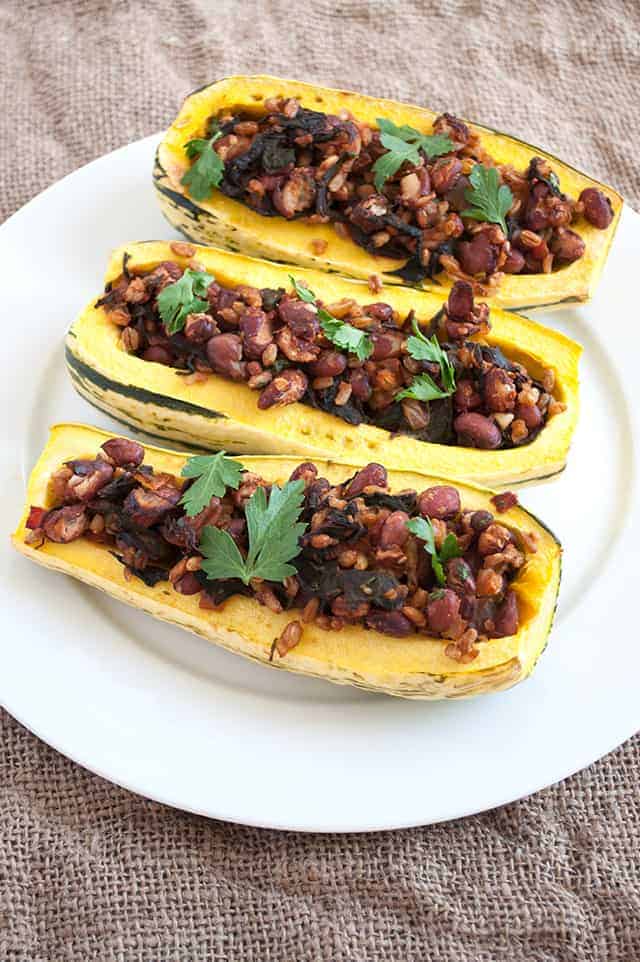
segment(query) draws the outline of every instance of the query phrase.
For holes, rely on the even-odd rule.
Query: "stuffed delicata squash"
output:
[[[362,465],[374,459],[397,469],[461,477],[496,486],[552,475],[563,468],[578,413],[578,344],[526,318],[476,303],[470,285],[458,281],[445,302],[435,295],[395,286],[372,293],[367,284],[314,271],[299,271],[226,252],[179,243],[152,242],[128,245],[112,255],[103,296],[91,303],[72,326],[67,339],[67,363],[75,387],[93,404],[129,425],[203,449],[341,459]]]
[[[364,279],[379,274],[385,283],[419,284],[430,290],[462,279],[474,285],[475,293],[502,307],[519,307],[585,300],[591,296],[605,261],[622,208],[620,195],[547,153],[503,133],[414,106],[267,76],[228,77],[190,94],[158,149],[154,177],[158,200],[167,219],[193,241],[223,246],[248,254],[307,267],[317,267]]]
[[[77,424],[56,425],[29,481],[25,511],[13,538],[15,548],[39,564],[69,574],[161,619],[175,623],[237,653],[277,667],[385,693],[418,698],[462,697],[507,688],[529,675],[544,647],[553,619],[560,577],[561,548],[551,533],[508,494],[496,495],[471,485],[403,471],[389,472],[375,462],[359,469],[332,461],[305,462],[283,457],[228,458],[223,454],[187,457]]]

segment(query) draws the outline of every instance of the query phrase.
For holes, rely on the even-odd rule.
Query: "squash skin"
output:
[[[48,489],[50,475],[64,461],[95,454],[98,447],[114,434],[79,424],[54,425],[48,442],[31,475],[28,485],[25,510],[12,539],[17,550],[39,564],[72,576],[162,620],[174,623],[234,652],[263,663],[338,683],[398,696],[425,699],[461,698],[508,688],[530,675],[544,647],[553,621],[560,579],[561,547],[553,535],[536,518],[518,506],[500,515],[500,522],[517,529],[535,532],[540,540],[536,554],[528,554],[526,565],[513,583],[521,613],[521,628],[516,635],[483,643],[476,660],[464,666],[445,656],[446,640],[421,637],[403,640],[351,625],[336,633],[307,624],[300,644],[283,658],[269,662],[272,641],[297,614],[293,611],[277,614],[246,597],[231,598],[219,612],[199,609],[197,596],[180,595],[164,582],[150,588],[137,578],[126,581],[123,567],[110,553],[108,547],[83,539],[64,545],[47,542],[38,550],[24,543],[29,505],[49,506]],[[245,466],[274,481],[285,481],[299,460],[291,457],[243,458]],[[179,474],[187,455],[147,446],[145,462],[159,470]],[[491,510],[490,491],[456,482],[466,508]],[[392,491],[408,487],[424,488],[442,479],[401,472],[389,472]],[[318,463],[319,473],[336,482],[352,475],[354,466],[332,461]]]
[[[243,384],[212,374],[205,382],[189,385],[171,368],[126,354],[119,344],[117,327],[109,321],[106,311],[90,304],[71,327],[66,341],[67,365],[75,388],[92,404],[126,424],[160,438],[176,440],[197,448],[226,450],[237,453],[288,454],[312,459],[337,458],[361,465],[375,459],[390,467],[464,478],[496,488],[552,475],[563,469],[579,410],[578,369],[581,347],[563,335],[523,317],[494,309],[488,343],[501,345],[507,355],[530,365],[536,374],[549,366],[556,368],[556,397],[567,404],[567,410],[551,419],[533,442],[516,449],[488,451],[422,442],[369,425],[355,427],[334,416],[301,403],[261,411],[257,405],[259,394]],[[150,269],[162,261],[173,260],[183,268],[194,260],[224,284],[250,284],[259,287],[290,287],[289,268],[209,248],[197,248],[193,259],[175,253],[166,241],[124,245],[112,254],[105,281],[119,277],[124,251],[130,254],[129,269]],[[373,296],[365,283],[298,268],[296,274],[327,303],[345,296],[369,303]],[[419,320],[431,318],[442,306],[441,296],[397,286],[382,290],[374,299],[388,302],[405,314],[414,306]]]
[[[356,117],[375,125],[376,116],[386,116],[399,125],[406,124],[428,132],[438,113],[423,108],[346,91],[320,87],[296,81],[263,75],[230,77],[205,86],[187,97],[176,119],[163,138],[156,155],[153,178],[160,207],[170,223],[192,241],[223,247],[250,255],[365,279],[378,273],[386,284],[404,283],[389,272],[401,267],[404,261],[371,255],[348,239],[337,236],[332,225],[308,225],[301,220],[289,221],[276,217],[266,218],[215,190],[207,201],[195,201],[179,181],[190,165],[182,148],[189,139],[202,136],[207,118],[219,109],[231,107],[258,108],[262,101],[275,96],[297,97],[305,107],[332,113],[348,108]],[[533,156],[549,159],[560,179],[561,189],[576,199],[585,187],[597,187],[605,193],[613,206],[614,218],[607,230],[598,230],[582,218],[572,227],[587,243],[583,258],[549,275],[506,275],[488,303],[503,307],[517,308],[586,301],[592,296],[610,248],[623,206],[623,199],[613,188],[603,185],[546,152],[508,135],[474,123],[468,125],[482,137],[484,147],[499,163],[511,163],[518,169],[525,169]],[[427,290],[446,291],[452,283],[443,273],[436,281],[425,280],[421,285]],[[328,249],[320,256],[313,253],[311,240],[326,240]]]

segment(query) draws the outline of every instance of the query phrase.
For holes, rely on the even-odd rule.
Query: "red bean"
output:
[[[470,523],[473,531],[479,534],[491,525],[494,521],[494,517],[492,513],[484,510],[480,510],[472,513],[470,520]]]
[[[196,575],[192,572],[186,572],[173,586],[178,593],[185,595],[193,595],[202,591],[203,587]]]
[[[497,609],[494,618],[494,629],[490,634],[495,637],[504,637],[514,635],[518,631],[519,623],[519,617],[516,594],[513,590],[509,590],[506,595],[503,601]]]
[[[308,384],[308,379],[302,370],[295,369],[285,369],[273,379],[271,383],[264,388],[258,400],[258,407],[262,410],[275,406],[282,406],[299,401],[305,394]]]
[[[365,305],[363,309],[366,315],[382,322],[390,322],[393,317],[393,310],[391,306],[385,303],[376,302],[368,305]]]
[[[334,377],[339,375],[346,369],[347,363],[347,357],[343,354],[337,351],[331,350],[324,350],[319,356],[317,360],[310,367],[311,374],[315,377]]]
[[[467,319],[473,310],[474,302],[472,285],[464,281],[456,281],[449,294],[447,304],[447,312],[451,318],[462,321]]]
[[[460,600],[455,592],[447,588],[437,590],[431,594],[427,606],[427,615],[430,630],[436,634],[440,634],[453,626],[459,616]]]
[[[502,438],[500,430],[493,420],[475,412],[469,412],[458,415],[454,421],[454,427],[459,441],[462,445],[482,449],[495,449],[501,446]]]
[[[271,322],[264,311],[250,307],[240,318],[239,326],[243,339],[243,346],[245,355],[251,358],[260,359],[263,352],[273,340],[273,336]]]
[[[146,349],[142,356],[144,360],[167,365],[171,365],[173,362],[173,355],[168,349],[157,344]]]
[[[437,160],[430,168],[430,176],[432,188],[436,193],[441,195],[452,189],[460,176],[462,172],[462,163],[458,157],[445,157]]]
[[[112,438],[106,442],[101,446],[104,451],[117,467],[136,467],[141,464],[144,459],[145,452],[141,444],[132,440],[124,438]]]
[[[377,361],[400,355],[404,342],[404,335],[399,331],[384,331],[384,332],[372,334],[373,350],[370,359],[373,361]]]
[[[386,488],[387,486],[387,474],[386,469],[382,465],[372,462],[367,465],[356,473],[345,492],[345,497],[352,498],[362,494],[365,488],[372,486]]]
[[[382,526],[379,539],[379,546],[382,548],[402,547],[405,543],[409,534],[406,524],[409,519],[409,515],[403,511],[399,510],[393,512],[387,517]]]
[[[366,401],[370,399],[372,392],[372,387],[368,375],[361,369],[354,369],[350,376],[350,381],[353,396],[359,400]]]
[[[582,238],[575,232],[567,228],[559,227],[553,233],[550,243],[550,248],[557,260],[566,263],[570,263],[579,259],[583,256],[586,246]]]
[[[521,272],[525,265],[525,258],[521,251],[513,247],[512,247],[501,269],[506,273],[513,274],[517,274]]]
[[[459,493],[455,488],[445,485],[439,485],[428,488],[419,495],[417,502],[419,512],[426,517],[443,520],[455,517],[460,511],[461,505]]]
[[[467,594],[474,595],[476,588],[475,580],[471,569],[468,563],[462,558],[452,558],[447,561],[445,565],[447,587],[462,595]]]
[[[317,313],[312,307],[302,301],[285,297],[280,300],[277,310],[280,318],[292,331],[298,337],[304,340],[312,341],[318,333],[320,329]]]
[[[212,368],[215,372],[235,380],[244,379],[245,367],[241,362],[242,354],[242,340],[237,334],[225,333],[213,337],[207,342],[206,349],[207,357]]]
[[[212,317],[205,313],[189,314],[185,322],[184,335],[189,341],[196,343],[204,343],[211,337],[218,332],[217,324],[213,321]]]
[[[313,482],[317,476],[318,472],[317,467],[311,462],[304,462],[297,466],[291,474],[289,479],[293,481],[301,479],[305,482],[305,486]]]
[[[485,231],[479,231],[471,241],[462,241],[457,244],[456,255],[464,272],[471,275],[483,275],[492,273],[496,270],[498,255],[498,248],[491,243]]]
[[[79,460],[67,463],[74,473],[67,483],[67,491],[74,500],[87,501],[94,499],[100,490],[111,480],[114,470],[111,464],[101,459],[94,460]]]
[[[46,537],[50,540],[57,543],[68,543],[80,537],[87,530],[89,523],[89,518],[85,506],[80,504],[74,504],[50,511],[44,520],[43,527]]]
[[[414,633],[414,628],[411,622],[399,611],[386,611],[374,610],[369,613],[366,618],[367,627],[385,634],[397,637],[405,637]]]
[[[595,188],[586,188],[581,193],[579,199],[584,204],[584,216],[592,225],[599,229],[606,229],[610,224],[614,216],[612,206],[608,197],[601,191]]]
[[[490,411],[503,413],[512,411],[516,401],[516,387],[506,371],[497,367],[492,367],[485,376],[483,391],[487,407]]]
[[[526,405],[518,404],[514,410],[515,419],[522,419],[530,432],[536,429],[542,424],[543,418],[540,410],[537,405]]]
[[[454,402],[456,410],[461,411],[466,411],[480,407],[482,400],[481,396],[475,388],[474,382],[465,379],[458,382],[454,396]]]

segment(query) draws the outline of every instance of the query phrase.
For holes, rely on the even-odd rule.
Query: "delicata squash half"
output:
[[[67,338],[67,363],[75,387],[90,402],[130,426],[203,449],[341,459],[361,465],[375,459],[392,468],[463,477],[495,487],[551,475],[563,468],[578,413],[578,361],[581,348],[566,337],[525,318],[475,303],[469,284],[456,282],[446,303],[433,294],[396,286],[372,292],[365,283],[299,268],[293,276],[285,267],[218,250],[181,243],[148,242],[126,245],[111,256],[103,297],[93,301],[73,324]]]
[[[385,283],[417,284],[432,290],[461,279],[472,283],[476,292],[498,306],[519,307],[587,300],[592,294],[606,258],[623,205],[620,195],[548,154],[506,134],[419,107],[267,76],[238,76],[213,83],[189,95],[157,151],[154,180],[160,206],[170,223],[192,240],[305,267],[316,267],[363,279],[379,275]]]
[[[77,424],[56,425],[29,481],[25,511],[12,540],[18,551],[40,564],[71,575],[161,619],[176,624],[249,658],[293,671],[388,694],[431,699],[468,696],[507,688],[529,675],[544,647],[553,619],[560,577],[561,548],[553,535],[509,494],[493,496],[488,490],[405,471],[389,472],[375,462],[359,469],[333,461],[306,462],[284,457],[227,458],[224,454],[188,457]]]

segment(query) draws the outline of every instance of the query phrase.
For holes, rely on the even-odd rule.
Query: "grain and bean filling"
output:
[[[535,534],[510,529],[485,510],[466,511],[455,487],[442,485],[390,493],[385,468],[372,462],[342,484],[332,485],[310,462],[298,465],[288,486],[297,487],[300,535],[295,535],[291,574],[280,581],[208,577],[206,541],[212,526],[228,534],[239,550],[240,559],[251,554],[248,509],[260,487],[265,500],[271,497],[272,485],[233,462],[237,474],[236,487],[212,498],[191,517],[183,505],[194,481],[159,472],[144,464],[144,448],[135,441],[114,437],[103,444],[96,457],[69,461],[52,475],[49,490],[54,507],[31,506],[26,542],[39,548],[47,541],[65,544],[82,537],[103,545],[123,564],[126,578],[139,578],[150,586],[167,581],[179,594],[198,595],[201,609],[219,609],[232,595],[248,595],[275,612],[292,611],[292,619],[274,645],[273,653],[281,657],[300,640],[306,623],[337,631],[347,625],[357,625],[399,638],[433,636],[447,640],[446,655],[461,662],[474,660],[483,641],[516,634],[519,624],[518,599],[511,583],[536,547]],[[509,492],[494,499],[496,511],[505,511],[517,502]]]
[[[445,307],[416,333],[414,311],[404,317],[384,302],[361,304],[350,298],[324,305],[320,299],[300,299],[311,292],[296,281],[290,290],[221,285],[205,273],[197,309],[190,313],[188,303],[173,334],[159,314],[159,303],[194,272],[168,260],[149,272],[130,274],[125,257],[123,274],[97,303],[121,329],[121,348],[146,360],[174,367],[187,383],[204,380],[213,373],[243,383],[259,393],[258,407],[264,410],[298,401],[336,416],[353,425],[367,424],[428,442],[488,449],[510,448],[532,442],[549,419],[565,409],[554,396],[554,371],[546,368],[537,379],[525,367],[506,358],[499,348],[469,338],[486,334],[490,330],[488,305],[475,303],[471,285],[463,281],[455,282]],[[195,254],[192,245],[175,243],[176,253]]]
[[[262,215],[304,219],[312,223],[334,222],[336,231],[371,253],[408,260],[397,273],[413,282],[442,273],[471,282],[479,294],[496,288],[504,274],[546,274],[583,257],[586,244],[570,226],[583,218],[598,229],[607,229],[614,216],[607,195],[595,188],[587,188],[574,200],[563,193],[557,177],[546,160],[535,156],[525,171],[495,162],[483,147],[480,138],[464,122],[447,112],[438,117],[426,139],[410,127],[397,127],[382,119],[382,130],[360,121],[347,111],[332,115],[304,108],[294,99],[265,101],[266,116],[241,112],[210,117],[208,134],[215,137],[212,147],[225,166],[217,188]],[[497,170],[493,205],[469,215],[477,165]],[[497,202],[500,213],[490,213]],[[497,194],[502,184],[508,191]]]

